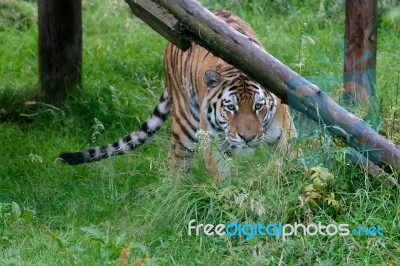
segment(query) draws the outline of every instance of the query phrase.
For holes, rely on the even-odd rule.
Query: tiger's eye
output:
[[[258,103],[256,104],[255,105],[255,110],[260,110],[261,109],[263,105],[259,103]]]
[[[235,106],[232,104],[230,104],[226,106],[227,109],[231,111],[234,111],[235,110]]]

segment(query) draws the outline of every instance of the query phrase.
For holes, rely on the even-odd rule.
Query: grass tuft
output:
[[[13,30],[11,29],[20,30],[25,30],[31,27],[36,25],[37,15],[36,10],[34,4],[24,1],[20,0],[14,1],[16,0],[0,0],[0,32],[7,30]]]

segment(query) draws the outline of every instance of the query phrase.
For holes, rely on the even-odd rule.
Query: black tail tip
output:
[[[62,162],[67,164],[70,165],[75,165],[80,164],[85,162],[83,154],[79,152],[64,152],[59,155],[59,160],[60,158]]]

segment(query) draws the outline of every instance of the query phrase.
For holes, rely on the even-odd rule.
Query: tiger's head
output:
[[[203,107],[204,114],[209,129],[217,134],[223,140],[223,144],[231,151],[235,150],[240,151],[245,149],[254,148],[262,141],[264,133],[271,123],[276,110],[277,100],[276,96],[265,89],[259,84],[250,79],[240,71],[232,67],[225,71],[216,71],[210,70],[206,71],[203,78],[208,90]]]

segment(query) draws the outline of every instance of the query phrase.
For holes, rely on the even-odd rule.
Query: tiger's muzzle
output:
[[[232,145],[237,147],[250,148],[254,148],[260,144],[263,136],[263,134],[259,134],[243,133],[236,133],[236,135],[234,136],[228,136],[226,140]]]

